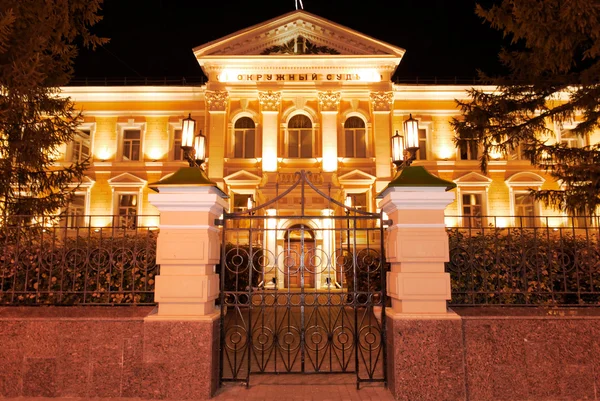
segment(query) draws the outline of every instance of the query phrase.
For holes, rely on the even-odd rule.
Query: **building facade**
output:
[[[208,80],[206,86],[68,87],[63,90],[85,112],[80,134],[71,144],[65,145],[60,163],[91,157],[90,169],[71,207],[73,215],[93,215],[93,225],[108,224],[112,215],[131,216],[156,215],[157,211],[147,202],[148,185],[186,165],[181,148],[181,121],[190,114],[207,140],[206,170],[209,178],[228,194],[230,211],[246,210],[249,197],[255,205],[267,202],[296,180],[293,174],[300,170],[311,171],[312,181],[341,203],[349,196],[354,208],[377,212],[376,196],[396,174],[391,159],[391,137],[397,132],[402,135],[403,123],[410,115],[419,121],[419,148],[415,165],[422,165],[433,174],[457,184],[456,201],[446,209],[447,225],[488,225],[508,226],[520,223],[513,216],[561,215],[535,203],[528,193],[529,188],[557,188],[557,183],[542,172],[534,170],[518,152],[491,162],[487,176],[479,171],[479,150],[476,145],[456,147],[451,120],[461,116],[454,99],[465,99],[468,86],[450,85],[397,85],[390,79],[402,60],[405,51],[304,11],[298,10],[194,49],[194,53]],[[582,141],[569,136],[568,127],[556,127],[557,139],[576,147]],[[317,213],[327,208],[317,197],[307,200],[309,209]],[[294,202],[278,204],[276,214],[294,214]],[[153,224],[155,217],[148,217],[145,224]],[[480,216],[501,216],[491,220]],[[559,217],[551,224],[562,224]]]

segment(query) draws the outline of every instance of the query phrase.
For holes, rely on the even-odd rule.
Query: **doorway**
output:
[[[312,262],[314,261],[315,245],[314,233],[306,226],[302,224],[292,225],[286,232],[284,239],[284,287],[292,289],[295,288],[313,288],[315,285],[315,271],[318,266],[312,266]]]

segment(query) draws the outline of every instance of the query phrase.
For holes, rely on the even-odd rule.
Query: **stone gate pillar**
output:
[[[395,313],[446,313],[446,301],[450,299],[450,275],[444,271],[444,263],[448,261],[449,255],[448,237],[445,229],[444,210],[455,198],[454,192],[447,192],[456,185],[429,174],[422,166],[404,168],[401,175],[394,179],[383,192],[379,206],[389,217],[393,223],[388,229],[386,248],[387,261],[392,265],[387,278],[387,294],[392,300],[392,308]]]
[[[157,262],[160,266],[160,274],[156,277],[155,300],[158,304],[158,309],[144,320],[144,363],[161,371],[163,381],[169,385],[166,391],[168,399],[206,399],[211,397],[218,388],[219,374],[219,314],[215,307],[215,300],[219,294],[219,278],[214,266],[219,263],[221,238],[214,220],[219,218],[227,204],[224,199],[226,195],[213,183],[209,181],[203,171],[197,168],[183,168],[170,176],[150,186],[160,192],[149,196],[149,200],[160,212],[159,233],[157,247]]]
[[[397,400],[416,400],[465,399],[465,392],[463,382],[464,376],[461,339],[461,323],[459,317],[447,309],[447,302],[451,297],[451,284],[449,274],[445,272],[444,263],[449,260],[449,246],[444,220],[444,208],[454,201],[455,194],[447,190],[454,188],[455,184],[431,175],[421,165],[404,168],[381,194],[379,206],[386,212],[393,223],[388,229],[385,247],[387,260],[391,265],[391,269],[387,274],[387,294],[391,298],[392,308],[386,310],[387,356],[388,386]]]

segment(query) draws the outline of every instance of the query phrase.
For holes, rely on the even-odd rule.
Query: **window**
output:
[[[252,198],[252,195],[246,194],[239,194],[235,193],[233,197],[233,208],[234,212],[243,212],[247,210],[248,210],[248,200]]]
[[[425,129],[419,129],[418,137],[419,149],[417,153],[417,160],[427,160],[427,130]]]
[[[477,142],[474,138],[466,138],[460,137],[461,141],[459,145],[459,152],[460,160],[478,160],[479,156],[479,146]]]
[[[366,212],[369,210],[367,200],[367,192],[363,193],[354,193],[346,195],[351,198],[351,207],[358,210]],[[368,221],[363,219],[357,219],[355,222],[357,228],[364,228],[368,226]]]
[[[529,193],[521,192],[514,192],[514,198],[515,222],[517,226],[522,227],[535,227],[536,225],[535,217],[536,213],[536,206],[534,198]]]
[[[309,158],[313,157],[313,153],[312,144],[313,140],[312,135],[312,122],[307,116],[301,115],[296,115],[289,120],[288,127],[288,158]]]
[[[580,148],[584,146],[585,142],[583,138],[575,134],[569,130],[563,130],[560,134],[559,143],[569,148]]]
[[[349,117],[344,124],[344,151],[345,149],[344,157],[351,157],[362,158],[366,157],[366,144],[365,140],[366,134],[365,123],[360,117]]]
[[[510,160],[527,160],[524,150],[524,145],[520,142],[519,145],[513,149],[510,153]]]
[[[241,117],[235,122],[234,131],[234,158],[255,158],[255,123],[250,117]]]
[[[77,194],[79,195],[74,195],[70,203],[67,208],[66,213],[66,222],[67,228],[74,228],[85,227],[85,202],[86,196],[83,194]]]
[[[73,139],[70,147],[70,151],[69,160],[75,163],[80,163],[86,160],[90,157],[90,143],[91,129],[79,129],[75,135]]]
[[[177,161],[181,161],[184,160],[183,153],[183,151],[181,147],[182,145],[182,130],[180,129],[175,129],[173,132],[173,160]]]
[[[137,194],[118,194],[118,203],[117,207],[118,223],[118,227],[132,229],[136,228],[137,216],[138,198]]]
[[[141,153],[141,130],[137,129],[125,129],[123,132],[123,161],[139,161]]]
[[[461,198],[462,200],[462,205],[463,223],[465,227],[481,228],[483,224],[482,216],[483,204],[483,197],[481,193],[463,193]]]

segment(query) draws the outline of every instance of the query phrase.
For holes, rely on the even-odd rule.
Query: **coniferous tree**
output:
[[[89,29],[101,19],[99,12],[103,0],[3,0],[0,4],[0,212],[2,216],[19,215],[41,215],[55,213],[68,204],[75,184],[81,182],[87,163],[76,161],[69,165],[60,165],[54,161],[60,145],[72,140],[81,121],[81,112],[77,110],[71,100],[61,95],[60,87],[68,84],[73,72],[73,63],[78,50],[77,42],[92,48],[107,41],[94,35]]]
[[[471,141],[475,141],[482,147],[481,168],[486,173],[489,160],[500,153],[506,156],[520,149],[533,165],[547,171],[565,190],[531,191],[536,198],[551,206],[577,214],[595,213],[600,203],[600,146],[596,144],[575,148],[550,140],[555,136],[556,128],[572,127],[569,133],[585,140],[600,124],[600,2],[596,0],[502,0],[487,9],[477,4],[476,13],[495,28],[502,31],[512,44],[499,53],[500,62],[509,70],[508,74],[492,77],[480,72],[481,82],[495,86],[494,90],[474,88],[469,91],[470,101],[456,101],[463,112],[463,117],[452,122],[457,134],[457,144],[465,146]]]

